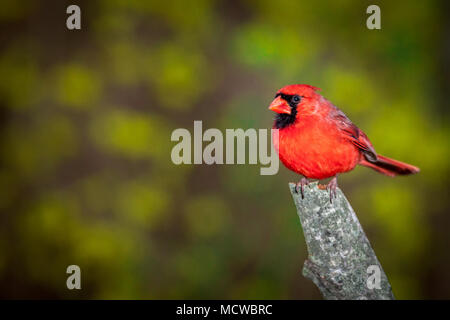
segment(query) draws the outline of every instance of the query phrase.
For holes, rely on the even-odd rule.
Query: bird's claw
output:
[[[301,193],[301,196],[303,200],[304,198],[304,186],[309,184],[309,180],[307,178],[303,177],[300,181],[301,182],[296,183],[295,188],[295,192],[298,193],[296,194]]]
[[[330,203],[332,203],[332,199],[337,197],[337,195],[336,190],[338,185],[337,182],[337,177],[335,176],[327,185],[327,190],[329,190],[330,198]]]

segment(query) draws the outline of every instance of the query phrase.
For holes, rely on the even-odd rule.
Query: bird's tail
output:
[[[377,159],[373,161],[369,161],[363,157],[359,163],[364,166],[369,167],[379,172],[392,177],[398,175],[406,175],[418,173],[420,170],[418,167],[392,159],[379,155],[377,155]]]

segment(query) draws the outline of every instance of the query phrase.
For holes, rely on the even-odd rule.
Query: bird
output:
[[[310,183],[310,178],[319,180],[332,178],[326,186],[330,196],[330,203],[336,195],[337,178],[339,174],[351,171],[358,165],[368,167],[378,172],[391,177],[418,173],[420,169],[415,166],[377,154],[367,135],[360,129],[337,107],[317,92],[320,88],[305,84],[292,84],[278,90],[268,109],[276,113],[273,129],[277,129],[278,139],[273,139],[274,147],[282,163],[289,169],[303,176],[294,189],[304,198],[303,187]]]

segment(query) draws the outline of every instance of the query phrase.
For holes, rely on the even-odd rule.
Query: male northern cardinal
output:
[[[296,192],[300,187],[303,198],[303,187],[309,183],[308,179],[322,179],[333,177],[326,187],[330,192],[330,202],[336,194],[337,178],[338,173],[350,171],[358,164],[368,167],[389,176],[413,174],[419,172],[419,168],[411,165],[376,154],[374,148],[366,135],[340,110],[330,102],[316,92],[319,88],[303,84],[285,86],[278,91],[269,109],[277,113],[274,124],[274,128],[279,130],[279,140],[274,139],[274,146],[277,151],[282,162],[289,169],[304,176],[296,186]]]

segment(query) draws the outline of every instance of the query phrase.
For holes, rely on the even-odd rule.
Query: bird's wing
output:
[[[331,117],[336,123],[339,129],[343,132],[345,137],[351,142],[359,149],[362,151],[365,157],[368,161],[373,162],[377,160],[376,152],[366,134],[362,131],[355,125],[351,121],[342,111],[337,108],[331,112]]]

